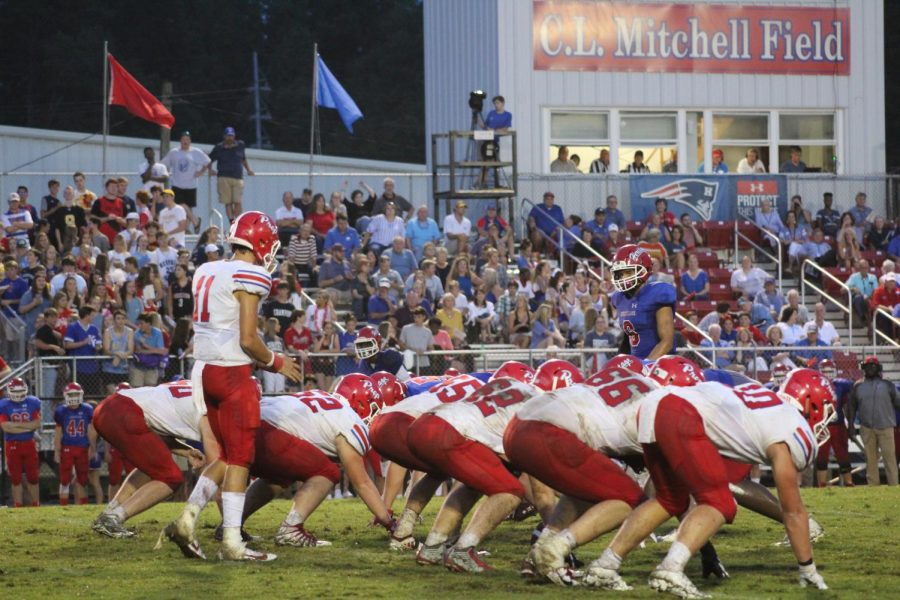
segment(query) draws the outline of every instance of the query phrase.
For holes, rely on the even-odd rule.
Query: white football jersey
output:
[[[666,387],[650,394],[642,400],[638,420],[638,440],[642,443],[654,443],[656,439],[656,413],[660,400],[670,394],[683,399],[695,407],[703,420],[706,434],[722,455],[746,463],[768,463],[767,448],[775,443],[786,442],[797,470],[802,470],[814,461],[818,449],[812,429],[797,409],[784,401],[771,391],[757,384],[744,384],[733,389],[716,382],[705,382],[692,387]]]
[[[199,426],[201,415],[192,399],[192,386],[190,381],[179,381],[156,386],[121,390],[117,393],[133,400],[142,410],[148,427],[156,433],[181,439],[197,442],[202,441]]]
[[[371,448],[368,436],[368,429],[362,420],[342,397],[315,390],[291,395],[271,396],[262,396],[260,408],[262,420],[289,434],[312,444],[330,457],[337,458],[336,438],[342,435],[360,455],[365,455]]]
[[[250,364],[253,360],[241,349],[239,326],[239,304],[234,292],[242,291],[259,296],[264,299],[269,296],[272,280],[265,268],[237,260],[206,262],[195,271],[192,285],[194,300],[194,356],[196,360],[213,365],[226,366]]]
[[[550,423],[573,434],[586,445],[604,454],[618,456],[643,453],[637,438],[636,414],[642,398],[660,387],[652,380],[635,374],[598,386],[580,384],[567,388],[541,394],[527,401],[516,416],[521,420],[534,420]]]
[[[432,410],[443,404],[456,402],[465,399],[482,387],[484,383],[480,380],[467,374],[459,374],[436,385],[425,392],[406,398],[398,403],[382,409],[379,414],[387,414],[398,412],[417,418],[423,414]]]
[[[524,405],[526,401],[542,392],[534,386],[508,378],[503,377],[489,381],[461,402],[442,405],[429,411],[449,423],[464,437],[482,444],[499,454],[503,453],[502,438],[508,423]]]

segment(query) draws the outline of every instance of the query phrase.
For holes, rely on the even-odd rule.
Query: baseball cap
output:
[[[17,248],[28,247],[28,244],[29,246],[28,240],[22,239],[18,239],[15,244]]]
[[[339,243],[335,243],[331,246],[330,250],[333,251],[339,250],[343,251],[344,249],[343,245]]]
[[[175,197],[175,194],[173,190],[167,188],[162,191],[163,195],[169,195],[173,197]]]
[[[619,230],[618,226],[614,223],[613,223],[608,226],[607,231],[610,232],[614,231],[618,232]]]
[[[131,212],[126,215],[126,220],[139,220],[139,214],[135,212]]]
[[[723,157],[723,151],[720,149],[715,149],[712,151],[712,155],[715,156]]]
[[[191,137],[191,135],[190,131],[186,130],[180,133],[179,137]]]
[[[555,198],[554,192],[548,191],[543,194],[543,197],[551,197]]]
[[[378,280],[378,286],[379,288],[384,287],[390,287],[390,280],[386,278],[382,278]]]
[[[219,250],[218,246],[214,244],[206,244],[204,248],[205,253],[218,252]]]
[[[488,205],[486,210],[492,210],[496,211],[497,210],[497,206],[492,204],[490,205]]]
[[[770,283],[774,284],[775,283],[775,279],[772,277],[767,277],[765,281],[765,284],[769,284]]]
[[[605,210],[602,208],[596,208],[594,213],[595,217],[597,215],[604,214],[605,216]]]
[[[20,197],[18,193],[14,192],[13,192],[11,193],[10,193],[8,198],[9,202],[18,202],[20,201]]]
[[[814,323],[809,323],[811,324],[807,324],[806,329],[805,329],[807,333],[818,333],[818,328],[816,324]]]
[[[467,205],[463,200],[462,202],[461,200],[457,202],[456,205],[457,208],[462,207],[467,207]]]
[[[236,135],[235,130],[234,128],[229,126],[225,128],[224,133],[225,136],[234,136]]]
[[[892,273],[886,273],[881,276],[880,281],[883,283],[887,283],[885,282],[892,281],[897,282],[896,274]]]

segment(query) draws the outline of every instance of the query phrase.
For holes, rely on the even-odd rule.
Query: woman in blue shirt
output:
[[[670,261],[670,267],[680,270],[685,269],[685,261],[686,245],[684,239],[684,230],[681,225],[675,225],[671,230],[671,238],[668,242],[664,242]]]
[[[447,279],[448,284],[454,280],[458,282],[462,293],[468,299],[472,299],[473,295],[473,286],[480,286],[483,282],[480,278],[471,271],[468,258],[464,257],[458,257],[454,262]]]
[[[32,338],[36,330],[36,322],[38,316],[51,306],[51,298],[45,273],[39,273],[35,276],[30,288],[23,295],[20,301],[19,308],[19,312],[26,324],[26,334],[28,339]]]
[[[561,347],[565,347],[565,339],[559,332],[555,322],[551,317],[553,308],[551,304],[547,303],[542,303],[538,309],[536,317],[533,322],[530,348],[535,349],[543,349],[554,343]]]
[[[709,300],[709,278],[707,273],[699,268],[699,262],[696,255],[692,254],[688,256],[688,269],[681,273],[680,284],[680,291],[684,300]]]

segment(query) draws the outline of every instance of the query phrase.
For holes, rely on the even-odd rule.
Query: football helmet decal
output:
[[[397,379],[395,375],[386,371],[378,371],[370,376],[381,398],[383,405],[390,406],[396,404],[405,398],[407,394],[407,389],[405,384]]]

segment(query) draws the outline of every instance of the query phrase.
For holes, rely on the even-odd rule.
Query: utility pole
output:
[[[271,90],[264,76],[260,71],[258,61],[258,53],[253,51],[253,84],[250,90],[253,94],[254,104],[254,119],[256,137],[254,147],[259,149],[270,148],[272,145],[266,136],[262,126],[263,121],[268,121],[272,119],[267,110],[264,113],[264,107],[262,94]]]
[[[171,129],[164,127],[160,127],[160,150],[159,159],[161,160],[168,153],[171,139]],[[172,109],[172,100],[173,86],[171,81],[164,81],[162,85],[161,100],[162,103],[171,113]]]

